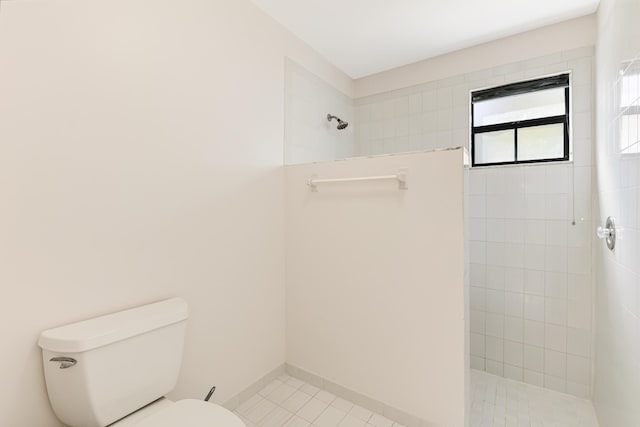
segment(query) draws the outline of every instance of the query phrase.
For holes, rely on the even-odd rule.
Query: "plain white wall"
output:
[[[354,110],[353,99],[335,88],[308,70],[288,58],[285,67],[285,164],[292,164],[339,159],[353,156],[355,152],[354,119]],[[337,129],[337,122],[334,118],[330,123],[327,119],[327,113],[336,116],[349,123],[348,128],[341,130]]]
[[[463,149],[447,151],[348,160],[286,167],[286,205],[287,359],[289,363],[427,421],[431,425],[459,427],[464,426],[465,380],[465,341],[463,217]],[[399,190],[396,182],[370,182],[320,185],[318,193],[311,192],[305,183],[313,175],[323,178],[395,174],[401,168],[408,168],[409,190]]]
[[[202,397],[213,383],[219,386],[214,399],[222,402],[285,361],[285,333],[283,147],[284,59],[287,55],[351,96],[352,81],[246,1],[57,0],[2,1],[0,8],[0,243],[0,281],[3,291],[0,306],[1,355],[4,371],[0,385],[0,426],[59,426],[47,401],[37,340],[40,330],[176,295],[187,298],[191,311],[183,370],[173,398]]]
[[[597,77],[597,131],[596,148],[599,221],[602,226],[608,216],[616,217],[618,237],[615,249],[611,252],[602,240],[595,239],[596,257],[596,355],[594,393],[593,400],[601,427],[634,427],[640,425],[640,408],[637,401],[640,394],[640,241],[640,156],[636,154],[621,154],[621,145],[626,146],[628,142],[622,140],[621,95],[626,88],[621,84],[624,75],[637,74],[640,67],[640,3],[636,0],[602,0],[598,14],[598,41],[596,53]],[[630,94],[636,108],[640,107],[640,94],[637,87]]]
[[[594,45],[596,36],[596,23],[594,14],[567,21],[464,49],[355,80],[355,97],[359,98],[379,93],[419,84],[430,81],[438,80],[538,57],[565,50]]]

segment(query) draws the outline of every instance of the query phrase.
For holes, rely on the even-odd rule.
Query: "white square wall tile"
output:
[[[485,308],[487,312],[498,314],[504,314],[505,295],[504,291],[493,290],[487,289],[485,292],[485,297],[486,299],[485,304]]]
[[[490,195],[489,194],[485,196],[486,206],[486,218],[506,218],[507,206],[507,201],[506,196],[494,194]]]
[[[545,298],[545,322],[551,324],[565,326],[567,325],[567,298]]]
[[[566,246],[545,246],[545,270],[551,272],[566,273],[568,267],[567,260],[568,252]]]
[[[474,369],[484,371],[485,369],[485,361],[484,357],[480,357],[471,355],[473,356],[470,356],[471,364],[471,369]]]
[[[562,246],[566,246],[568,239],[568,229],[569,221],[565,220],[550,220],[545,222],[545,245]]]
[[[525,254],[524,265],[525,269],[536,270],[541,271],[545,269],[545,246],[541,245],[525,244]]]
[[[470,291],[471,295],[470,300],[470,307],[475,310],[484,311],[485,307],[486,292],[484,288],[480,288],[472,286]]]
[[[486,288],[490,289],[499,290],[504,290],[506,280],[505,267],[492,265],[486,265]]]
[[[525,320],[524,323],[524,343],[530,345],[540,347],[544,347],[545,340],[545,336],[544,323],[535,321]]]
[[[469,264],[470,274],[470,285],[478,287],[485,287],[486,283],[486,265],[482,264],[471,263]]]
[[[550,165],[546,167],[546,173],[545,194],[565,194],[569,192],[570,175],[569,167],[563,164],[558,164],[554,165]]]
[[[536,372],[525,369],[524,372],[524,382],[528,384],[533,385],[540,387],[544,387],[544,374],[539,372]]]
[[[545,352],[545,375],[551,375],[558,378],[566,378],[566,364],[567,358],[565,353],[563,353],[547,349]]]
[[[485,357],[485,335],[472,333],[470,336],[470,354],[474,356]]]
[[[506,292],[505,297],[505,315],[509,316],[518,317],[522,318],[524,314],[524,294],[520,293]]]
[[[505,173],[503,168],[492,168],[486,170],[485,178],[486,180],[486,194],[490,194],[492,195],[505,193]]]
[[[546,194],[545,197],[545,219],[550,220],[565,220],[569,218],[568,204],[568,196],[565,194]]]
[[[514,268],[507,267],[505,270],[505,289],[506,291],[523,293],[524,289],[524,275],[525,277],[524,269],[520,268]]]
[[[506,316],[505,321],[504,338],[511,341],[518,342],[524,342],[524,320],[520,317],[516,317]]]
[[[486,367],[486,371],[494,375],[503,376],[504,374],[504,364],[501,362],[499,362],[487,359],[485,362]]]
[[[470,328],[472,333],[485,334],[485,312],[477,310],[470,310]]]
[[[544,322],[544,309],[545,302],[543,297],[532,295],[526,295],[524,298],[524,311],[526,319],[540,322]]]
[[[567,353],[579,356],[590,357],[591,351],[591,334],[589,330],[585,329],[567,328]]]
[[[544,370],[544,351],[542,348],[528,345],[524,345],[523,350],[523,356],[524,368],[533,371],[542,373]]]
[[[480,242],[472,241],[469,243],[470,257],[470,262],[478,264],[486,264],[486,242]]]
[[[504,377],[510,379],[517,381],[523,381],[523,368],[521,367],[513,366],[506,364],[504,366]]]
[[[511,268],[524,268],[524,244],[505,243],[505,250],[504,265]]]
[[[550,324],[545,324],[545,348],[554,350],[562,353],[566,352],[567,332],[567,328],[563,326],[554,325]]]
[[[523,366],[523,345],[524,344],[510,341],[504,341],[504,363],[514,366],[521,367]]]
[[[546,211],[545,198],[544,194],[527,194],[525,197],[525,219],[545,219]]]
[[[524,219],[506,219],[505,222],[505,234],[504,239],[506,243],[517,243],[524,244],[525,240],[525,228],[526,224]]]
[[[539,219],[527,219],[524,224],[525,230],[525,243],[529,244],[544,245],[546,242],[546,221]]]
[[[503,362],[504,340],[501,338],[486,336],[485,341],[485,352],[486,358],[496,362]]]
[[[570,327],[580,329],[590,329],[591,325],[591,306],[590,301],[579,299],[570,299],[568,302],[568,320],[567,325]]]
[[[544,194],[546,191],[546,169],[544,165],[537,165],[535,166],[529,166],[524,168],[525,192],[528,194]]]
[[[568,286],[568,274],[564,273],[558,273],[549,271],[545,273],[545,296],[549,297],[560,298],[567,298],[568,292],[567,290]]]
[[[489,265],[501,266],[505,266],[505,244],[497,242],[486,242],[486,264]]]
[[[589,385],[590,381],[590,366],[589,359],[577,356],[569,355],[567,357],[567,380],[575,383],[585,385]]]
[[[590,274],[591,270],[591,253],[590,248],[586,247],[569,247],[568,250],[568,263],[567,267],[569,273],[580,274],[585,275]]]
[[[508,168],[503,168],[504,174],[503,173],[504,185],[504,192],[507,194],[525,195],[525,173],[522,167],[510,167]]]
[[[566,381],[564,378],[560,378],[550,375],[545,374],[544,379],[544,387],[553,390],[557,391],[561,393],[566,393]]]
[[[489,242],[498,242],[503,243],[505,239],[505,219],[486,218],[486,234],[485,239]]]
[[[533,295],[542,296],[545,294],[545,272],[541,270],[524,270],[524,290],[525,294],[529,294]]]
[[[485,331],[486,335],[491,336],[502,338],[504,334],[504,315],[491,313],[486,313],[485,322]]]

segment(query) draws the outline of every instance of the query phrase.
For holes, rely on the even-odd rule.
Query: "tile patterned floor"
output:
[[[361,407],[318,388],[287,375],[282,375],[239,406],[234,412],[241,418],[248,427],[405,427],[392,421],[381,415]]]
[[[472,371],[471,377],[472,388],[471,393],[472,404],[471,427],[598,427],[593,408],[590,402],[570,396],[477,371]],[[287,375],[282,375],[239,406],[234,412],[243,420],[247,427],[405,427],[381,415],[361,407],[318,388]]]
[[[471,370],[471,397],[472,405],[470,421],[471,427],[597,427],[598,425],[592,403],[586,400],[496,376],[479,371]]]

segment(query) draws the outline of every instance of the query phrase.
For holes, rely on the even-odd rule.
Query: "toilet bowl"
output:
[[[240,418],[228,410],[213,403],[190,399],[173,402],[163,397],[177,384],[188,313],[187,303],[178,297],[168,300],[131,309],[48,330],[41,333],[38,343],[42,350],[45,377],[48,395],[55,414],[62,422],[71,427],[246,427]]]
[[[128,416],[123,419],[112,424],[108,427],[206,427],[213,426],[236,427],[245,427],[244,423],[234,414],[228,410],[218,405],[198,400],[188,399],[172,402],[166,399],[161,399],[161,401],[152,404],[135,413]]]

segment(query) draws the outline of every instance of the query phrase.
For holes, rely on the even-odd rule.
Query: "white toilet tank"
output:
[[[95,318],[42,332],[38,342],[43,351],[44,371],[49,398],[54,411],[62,422],[72,427],[104,427],[163,396],[173,389],[177,380],[181,363],[188,310],[187,304],[183,299],[175,298]]]

